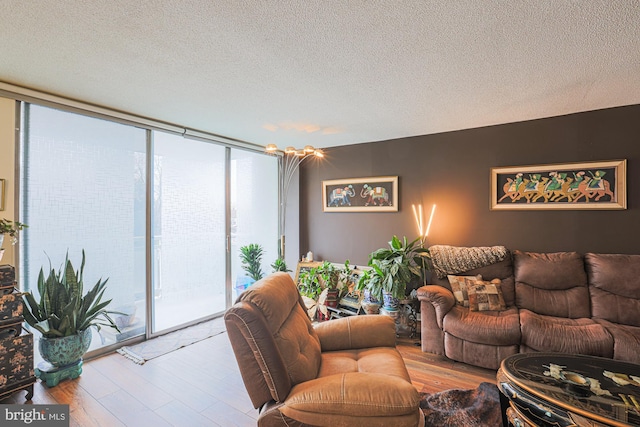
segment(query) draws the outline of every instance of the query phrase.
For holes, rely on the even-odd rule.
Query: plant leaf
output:
[[[108,326],[118,330],[117,326],[108,315],[108,313],[123,315],[125,313],[109,312],[105,309],[113,300],[102,301],[106,288],[107,279],[100,279],[92,289],[83,296],[83,274],[86,258],[83,250],[80,270],[75,271],[67,251],[65,262],[57,271],[51,267],[51,261],[49,261],[49,273],[46,278],[42,267],[38,279],[38,288],[40,295],[40,302],[37,302],[31,293],[23,293],[24,317],[26,322],[47,337],[67,336],[75,334],[91,326]]]

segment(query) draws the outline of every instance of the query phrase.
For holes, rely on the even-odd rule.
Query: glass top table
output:
[[[498,384],[502,392],[516,408],[523,415],[534,425],[553,426],[640,426],[640,365],[599,357],[550,353],[523,353],[510,356],[504,359],[497,374]]]

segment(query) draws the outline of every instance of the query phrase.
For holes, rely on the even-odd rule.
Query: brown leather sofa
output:
[[[246,389],[255,408],[261,408],[257,426],[424,426],[424,418],[419,407],[419,394],[412,384],[402,357],[395,347],[395,323],[388,316],[353,316],[312,325],[294,281],[287,273],[275,273],[255,283],[239,296],[235,304],[224,314],[227,332],[239,366]]]
[[[547,253],[534,253],[515,250],[503,261],[456,275],[482,275],[483,280],[500,279],[506,309],[498,311],[473,311],[456,303],[448,280],[435,277],[430,281],[434,284],[417,289],[421,307],[421,342],[423,351],[446,356],[453,360],[496,370],[503,358],[519,352],[557,352],[571,354],[584,354],[640,363],[640,255],[600,254],[588,253],[584,256],[575,252]]]

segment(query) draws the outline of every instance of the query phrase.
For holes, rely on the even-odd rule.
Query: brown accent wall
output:
[[[474,129],[327,149],[325,162],[304,164],[301,171],[300,251],[312,250],[316,258],[340,262],[349,259],[356,264],[366,263],[369,252],[385,245],[394,234],[414,238],[418,233],[411,207],[412,203],[423,203],[426,217],[433,203],[437,206],[427,245],[483,246],[504,245],[509,248],[531,251],[567,251],[640,254],[640,104],[530,121]],[[606,160],[627,159],[627,210],[588,210],[502,211],[490,211],[490,169],[494,167]],[[321,180],[384,175],[399,175],[399,211],[391,213],[326,213],[322,211]]]

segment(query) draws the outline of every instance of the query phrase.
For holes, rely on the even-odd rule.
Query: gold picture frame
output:
[[[491,191],[490,202],[490,210],[543,210],[564,209],[571,210],[590,209],[594,210],[603,209],[627,209],[626,190],[626,159],[618,160],[507,167],[495,167],[491,169],[490,178]]]
[[[4,211],[5,209],[5,179],[0,179],[0,211]]]
[[[380,176],[378,177],[356,178],[328,180],[322,181],[322,190],[323,212],[398,212],[398,176]]]

